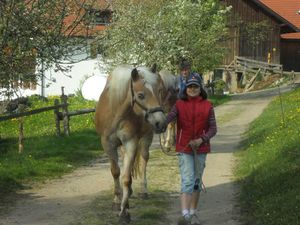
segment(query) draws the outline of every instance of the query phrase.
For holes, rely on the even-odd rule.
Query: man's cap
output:
[[[189,61],[185,59],[183,60],[182,60],[179,66],[179,68],[180,70],[189,69],[191,68],[191,65]]]
[[[199,86],[200,88],[201,86],[201,78],[198,76],[193,74],[189,76],[186,83],[186,86],[195,85]]]

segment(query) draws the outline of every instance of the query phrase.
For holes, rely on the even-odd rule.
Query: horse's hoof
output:
[[[112,206],[112,210],[116,211],[120,211],[121,209],[121,204],[119,203],[113,203]]]
[[[140,193],[138,194],[139,198],[144,199],[148,199],[149,198],[148,193]]]
[[[119,223],[122,224],[129,224],[131,220],[130,214],[128,212],[124,212],[120,214]]]

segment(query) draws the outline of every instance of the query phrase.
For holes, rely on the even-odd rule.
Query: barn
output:
[[[250,83],[254,84],[255,77],[265,77],[271,74],[278,74],[282,75],[288,71],[300,72],[300,1],[296,0],[220,0],[224,6],[231,6],[231,12],[228,18],[228,38],[224,44],[227,50],[223,60],[223,65],[218,68],[212,73],[205,77],[207,83],[210,85],[212,81],[222,77],[226,84],[225,90],[231,92],[235,92],[241,89],[244,89],[240,91],[248,91],[252,88]]]
[[[227,46],[229,50],[224,60],[224,64],[227,65],[233,61],[235,56],[239,56],[260,61],[271,63],[282,64],[283,66],[283,70],[291,71],[292,70],[300,72],[300,1],[296,0],[225,0],[221,1],[227,6],[232,5],[232,12],[229,23],[230,38],[227,42]]]

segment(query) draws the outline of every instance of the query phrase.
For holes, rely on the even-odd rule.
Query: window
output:
[[[93,25],[106,25],[110,23],[111,19],[111,11],[109,10],[96,10],[94,9],[89,11],[89,16],[91,20]]]

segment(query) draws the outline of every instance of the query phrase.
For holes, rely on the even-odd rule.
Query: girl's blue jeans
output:
[[[181,177],[181,193],[188,193],[192,194],[195,190],[201,192],[202,188],[202,180],[203,172],[205,167],[205,163],[207,154],[206,153],[197,155],[197,159],[199,164],[199,173],[200,173],[198,177],[200,178],[199,187],[198,189],[194,189],[195,185],[196,178],[197,178],[195,169],[194,156],[193,154],[179,153],[178,154],[179,166]]]

